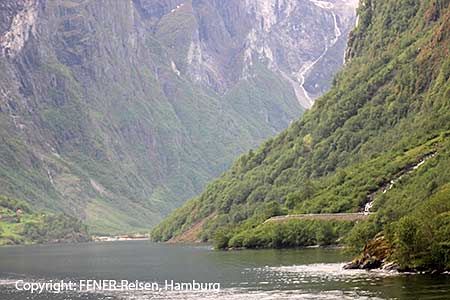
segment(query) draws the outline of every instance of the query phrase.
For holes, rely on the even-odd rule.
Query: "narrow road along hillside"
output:
[[[332,214],[302,214],[282,216],[278,216],[270,218],[263,223],[274,222],[282,222],[291,220],[295,219],[296,220],[314,220],[312,219],[321,220],[358,220],[365,219],[369,217],[370,213],[336,213]]]
[[[268,219],[263,223],[274,222],[282,222],[291,220],[295,219],[300,220],[359,220],[368,218],[371,213],[371,209],[374,201],[377,194],[381,193],[385,193],[394,187],[394,186],[404,175],[415,171],[429,159],[434,157],[436,154],[435,150],[420,159],[416,164],[408,166],[394,176],[394,178],[388,182],[382,185],[377,191],[373,192],[368,195],[368,201],[365,205],[363,212],[355,213],[340,213],[318,214],[300,214],[294,215],[276,216]]]

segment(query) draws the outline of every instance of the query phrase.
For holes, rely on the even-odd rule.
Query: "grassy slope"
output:
[[[62,214],[40,213],[31,211],[29,207],[26,203],[5,197],[0,196],[0,228],[0,245],[23,244],[45,243],[52,242],[78,242],[90,240],[86,227],[78,220],[72,217]],[[6,220],[10,218],[20,219],[20,222],[11,222]],[[15,213],[20,209],[21,213]]]
[[[349,239],[358,247],[405,216],[426,213],[439,216],[449,209],[444,204],[449,201],[447,191],[450,180],[449,168],[450,90],[449,32],[450,26],[449,1],[361,1],[359,25],[351,35],[349,53],[351,60],[336,77],[331,91],[319,99],[313,108],[278,136],[268,141],[256,151],[252,151],[236,160],[231,169],[209,185],[201,195],[177,210],[153,231],[154,240],[166,240],[181,233],[208,216],[215,215],[204,226],[200,236],[203,240],[220,239],[225,248],[240,235],[252,236],[263,220],[272,215],[290,212],[333,212],[358,211],[367,201],[367,196],[392,178],[401,170],[416,162],[432,151],[437,151],[437,155],[418,170],[404,177],[394,189],[375,201],[376,216],[366,223],[358,225]],[[405,257],[403,248],[410,249],[412,241],[404,241],[399,231],[388,234],[392,245],[399,257]],[[437,234],[436,244],[448,243],[448,236]],[[427,204],[434,201],[442,205],[435,204],[433,212],[427,210]],[[260,230],[263,239],[270,236],[269,231]],[[270,246],[270,239],[265,239],[259,245]],[[422,249],[425,256],[430,257],[428,249]],[[445,227],[445,221],[435,221]],[[420,265],[424,259],[413,263]],[[416,224],[418,229],[426,225]]]

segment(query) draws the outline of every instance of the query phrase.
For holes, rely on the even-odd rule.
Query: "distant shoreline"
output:
[[[137,241],[150,240],[150,237],[144,235],[134,236],[122,235],[118,235],[116,236],[93,236],[92,239],[95,242],[115,241]]]

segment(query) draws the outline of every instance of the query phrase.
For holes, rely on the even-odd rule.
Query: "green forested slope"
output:
[[[437,153],[412,172],[405,173],[388,192],[375,195],[374,213],[368,221],[359,223],[346,238],[358,250],[378,233],[382,231],[393,250],[392,257],[396,257],[405,267],[422,267],[442,263],[439,267],[448,267],[448,245],[450,240],[448,215],[450,199],[449,187],[450,177],[450,61],[449,57],[450,17],[449,1],[387,0],[381,1],[364,0],[359,7],[359,24],[351,35],[347,55],[347,65],[335,78],[331,91],[319,99],[310,111],[275,138],[268,141],[261,147],[237,159],[231,169],[209,185],[202,194],[171,215],[153,231],[153,238],[158,241],[167,240],[179,235],[196,224],[203,224],[197,238],[215,241],[222,247],[235,246],[258,247],[297,246],[310,243],[298,237],[299,228],[316,225],[332,238],[315,238],[314,242],[329,242],[342,236],[346,225],[288,224],[281,226],[260,224],[270,216],[290,213],[357,212],[369,201],[368,196],[431,153]],[[427,235],[432,237],[428,244],[421,242]],[[328,233],[322,229],[329,226]]]
[[[44,243],[77,242],[84,242],[90,240],[90,236],[87,231],[87,227],[76,218],[62,214],[57,214],[45,212],[32,211],[30,207],[25,202],[2,196],[0,196],[0,245],[23,244]]]

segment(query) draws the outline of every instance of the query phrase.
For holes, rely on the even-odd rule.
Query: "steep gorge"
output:
[[[173,213],[153,230],[152,238],[157,241],[176,240],[194,228],[193,240],[211,241],[219,248],[282,248],[345,243],[356,252],[379,245],[383,250],[382,262],[377,258],[377,266],[393,260],[403,270],[442,272],[450,270],[449,258],[450,228],[450,51],[450,0],[425,1],[363,0],[359,9],[359,23],[350,35],[345,67],[335,76],[331,90],[318,99],[313,107],[276,137],[268,140],[257,149],[239,157],[228,171],[210,183],[201,194]],[[369,204],[370,216],[358,223],[334,220],[316,220],[317,216],[356,213]],[[285,222],[265,222],[272,217],[284,215],[301,215]],[[305,219],[305,214],[312,214],[313,218]]]
[[[35,208],[63,211],[87,222],[94,232],[122,232],[145,229],[155,224],[171,211],[202,190],[205,183],[226,169],[234,157],[282,130],[301,115],[315,97],[328,89],[332,76],[342,65],[347,34],[355,21],[355,1],[253,1],[151,0],[108,1],[59,0],[8,0],[0,2],[0,194],[25,200]]]

